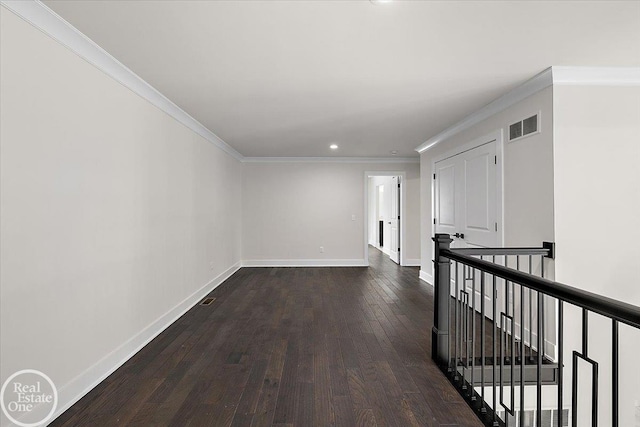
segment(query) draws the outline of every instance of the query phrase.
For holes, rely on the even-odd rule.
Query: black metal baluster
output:
[[[542,355],[543,360],[546,352],[545,335],[545,296],[543,293],[541,302],[542,318],[541,329],[540,331],[542,335],[542,350],[541,348]],[[544,278],[544,256],[541,256],[541,277]]]
[[[493,289],[492,287],[493,296],[492,301],[493,314],[492,337],[492,347],[493,369],[493,379],[492,383],[493,393],[493,423],[495,427],[497,424],[497,390],[496,386],[497,374],[496,342],[497,307],[497,289],[496,276],[492,274]],[[495,265],[495,254],[492,258],[492,261]]]
[[[583,321],[582,330],[583,346],[582,353],[585,359],[588,359],[588,311],[585,309],[582,310]],[[595,427],[597,426],[597,402],[594,408],[592,404],[592,426]],[[592,390],[592,398],[596,397],[597,390]]]
[[[572,399],[572,408],[571,413],[572,423],[572,427],[577,427],[577,402],[578,372],[576,352],[574,350],[573,354],[572,365],[572,391],[571,395]]]
[[[509,282],[505,279],[505,314],[509,315],[510,310],[509,301],[509,290],[508,286]],[[508,267],[508,256],[504,255],[504,262],[503,266]]]
[[[563,426],[563,356],[563,301],[558,299],[558,370],[558,414],[557,412],[558,420],[558,426]]]
[[[465,329],[464,338],[465,355],[464,362],[462,372],[462,389],[465,390],[467,389],[466,376],[467,371],[469,368],[469,343],[472,341],[469,337],[469,312],[470,308],[469,303],[469,294],[466,290],[467,288],[465,283],[465,290],[461,291],[464,296],[464,331]],[[465,277],[465,282],[467,280]],[[473,387],[470,388],[473,390]]]
[[[459,298],[459,283],[458,279],[459,273],[459,264],[456,260],[455,265],[455,276],[454,280],[455,284],[455,323],[455,330],[454,353],[454,364],[453,368],[454,370],[453,374],[456,381],[458,378],[458,372],[457,368],[459,359],[458,358],[458,346],[460,334],[459,321],[459,307],[460,303]]]
[[[464,345],[464,356],[462,366],[462,389],[465,390],[466,388],[465,380],[466,382],[466,370],[468,367],[468,312],[468,294],[466,291],[466,284],[465,286],[465,290],[461,290],[462,308],[463,333],[461,339],[461,346]],[[466,279],[466,266],[465,268],[465,281]],[[462,348],[461,351],[462,354]]]
[[[533,292],[530,287],[528,292],[529,302],[529,358],[532,363],[533,361],[533,343],[532,336],[533,320],[532,311]],[[529,255],[529,274],[532,274],[532,265],[533,259],[531,255]]]
[[[485,272],[480,271],[481,276],[480,280],[481,290],[481,353],[481,398],[481,412],[486,415],[485,396],[485,337],[486,329],[485,306]],[[482,255],[480,259],[483,259]]]
[[[618,352],[619,346],[618,323],[616,320],[612,320],[612,427],[619,427],[619,376],[619,357]]]
[[[505,315],[509,315],[510,310],[509,309],[510,307],[509,302],[510,298],[509,289],[509,281],[505,280],[504,283],[504,288],[505,310]],[[504,259],[504,266],[508,268],[508,258],[505,254]],[[505,344],[508,345],[508,341],[505,341]],[[505,329],[504,331],[505,335],[507,332]],[[507,357],[506,361],[510,360]],[[507,351],[505,351],[506,355]]]
[[[451,284],[450,279],[448,285],[448,289],[447,302],[448,300],[447,309],[447,315],[448,323],[447,332],[451,337],[451,328],[454,325],[449,325],[451,316],[451,307],[452,303],[451,298]],[[447,371],[451,373],[451,344],[450,339],[447,344],[446,355],[446,361]],[[457,266],[457,260],[456,263]]]
[[[545,352],[544,332],[545,326],[544,322],[545,318],[544,303],[544,294],[538,291],[538,338],[537,383],[537,415],[538,419],[537,423],[539,427],[541,427],[542,401],[541,375],[542,363]],[[544,277],[544,256],[540,256],[541,268],[541,277]]]
[[[536,375],[537,379],[536,386],[537,387],[536,392],[537,397],[536,408],[536,423],[537,427],[542,427],[542,401],[541,403],[542,393],[541,377],[542,369],[542,336],[541,332],[542,324],[542,310],[541,312],[543,294],[537,291],[537,313],[537,333],[537,371]]]
[[[587,310],[583,308],[582,311],[582,354],[585,358],[588,357],[588,312]]]
[[[472,320],[471,318],[472,324],[471,359],[471,383],[470,392],[471,400],[475,402],[476,398],[474,391],[475,379],[475,349],[476,315],[476,275],[476,271],[474,267],[471,274],[472,282],[472,302],[471,300],[472,308]]]
[[[512,315],[510,324],[511,340],[511,366],[510,385],[511,397],[510,395],[511,403],[511,407],[512,411],[511,413],[514,417],[514,423],[515,421],[515,407],[516,409],[515,400],[515,362],[516,358],[515,341],[515,317]],[[513,281],[512,286],[513,288]],[[512,308],[513,311],[513,305]]]
[[[557,391],[557,413],[553,417],[554,425],[562,425],[571,417],[574,424],[584,421],[578,412],[579,396],[577,391],[581,359],[592,366],[592,385],[591,414],[592,426],[598,426],[598,363],[589,358],[589,310],[612,319],[612,395],[611,426],[619,427],[619,321],[640,329],[640,309],[624,302],[596,296],[564,284],[543,279],[545,274],[545,262],[542,258],[539,277],[533,276],[533,260],[543,252],[548,253],[553,248],[546,241],[542,248],[470,248],[451,250],[442,244],[439,264],[447,266],[446,270],[440,269],[439,289],[443,295],[456,289],[456,307],[444,309],[445,301],[440,301],[441,310],[437,321],[454,314],[456,319],[454,329],[443,323],[446,329],[433,332],[433,336],[439,339],[455,330],[457,337],[454,347],[439,352],[435,345],[432,350],[441,362],[438,367],[449,374],[454,371],[450,379],[458,388],[469,404],[481,417],[483,412],[487,415],[482,421],[494,427],[527,423],[529,412],[525,412],[526,384],[525,368],[531,369],[536,365],[536,407],[531,417],[537,419],[535,425],[542,426],[542,391],[543,367],[549,361],[558,363],[555,367]],[[563,346],[564,328],[564,302],[575,304],[583,310],[581,353],[574,350],[571,409],[572,416],[565,416],[563,404],[564,384],[564,350]],[[488,379],[485,370],[490,367],[486,348],[488,339],[485,320],[490,315],[488,309],[492,309],[492,368],[493,409],[489,404],[485,383]],[[554,327],[557,323],[557,341],[552,358],[546,361],[546,326]],[[546,318],[547,301],[556,302],[557,318],[553,317],[550,324]],[[493,291],[492,308],[487,308],[485,298],[490,296],[487,274],[492,274]],[[451,271],[447,259],[456,262],[454,284],[450,282],[449,275]],[[537,320],[537,344],[533,343],[533,320]],[[515,400],[515,385],[520,386],[519,407]],[[480,357],[480,372],[475,374],[476,354]],[[521,255],[530,257],[527,270],[522,263]],[[537,319],[533,319],[534,291],[536,298]],[[526,327],[529,328],[529,354],[526,350]],[[499,292],[504,289],[504,303],[498,300]],[[527,294],[529,298],[528,327],[526,320]],[[476,331],[476,317],[481,320],[480,331]],[[476,348],[476,332],[480,332],[481,340]],[[475,382],[477,375],[478,385],[483,388],[475,393]],[[531,364],[525,360],[527,356],[538,361]],[[520,330],[516,329],[516,320],[521,321]],[[465,377],[471,368],[470,383]],[[510,394],[510,402],[505,403],[506,393]],[[511,382],[506,384],[508,368]],[[519,382],[515,369],[519,365]],[[509,256],[516,256],[515,262],[509,260]],[[496,257],[505,257],[502,264]],[[480,274],[479,284],[474,280]],[[521,413],[515,416],[516,407]],[[460,264],[466,268],[460,272]],[[471,294],[474,301],[468,301]],[[490,256],[494,262],[488,262]],[[480,303],[475,299],[480,296]]]
[[[504,390],[504,361],[506,352],[503,347],[506,347],[506,342],[504,346],[503,345],[506,336],[505,332],[505,328],[504,313],[500,313],[500,350],[499,354],[500,360],[500,404],[504,407],[505,411],[505,415],[504,420],[508,427],[508,418],[507,409],[503,402]]]
[[[506,332],[501,334],[500,345],[500,403],[507,413],[513,416],[515,415],[515,391],[514,368],[515,354],[511,354],[510,361],[510,366],[511,370],[510,375],[510,407],[507,406],[504,401],[505,376],[504,371],[505,357],[508,346],[507,321],[510,321],[511,339],[511,345],[512,353],[515,345],[513,332],[514,328],[513,324],[514,320],[513,317],[501,312],[501,329]],[[507,414],[505,414],[506,427],[509,425],[509,418]]]
[[[598,423],[598,366],[596,362],[589,360],[593,364],[592,377],[593,378],[592,383],[592,427],[597,427]]]
[[[578,358],[582,359],[592,365],[592,400],[591,404],[592,414],[592,427],[597,427],[598,421],[598,363],[588,357],[588,310],[584,308],[582,310],[582,355],[576,351],[573,352],[572,383],[572,426],[577,427],[577,418],[578,373]]]
[[[521,324],[520,335],[520,426],[524,426],[524,380],[524,362],[525,358],[524,339],[524,286],[520,285],[520,320]],[[518,255],[516,259],[517,260],[516,264],[517,270],[520,270],[520,258]]]

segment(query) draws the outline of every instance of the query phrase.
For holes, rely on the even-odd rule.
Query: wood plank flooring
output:
[[[398,267],[379,251],[370,247],[370,268],[243,268],[210,294],[217,299],[210,305],[194,307],[103,382],[51,424],[55,426],[344,426],[482,426],[478,419],[430,359],[430,339],[433,315],[433,289],[418,280],[418,268]]]

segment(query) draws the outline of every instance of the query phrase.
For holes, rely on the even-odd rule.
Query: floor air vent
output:
[[[200,305],[207,306],[213,303],[216,299],[217,298],[211,297],[206,297],[200,304]]]
[[[524,137],[533,134],[540,132],[539,125],[539,114],[537,114],[527,118],[511,124],[509,126],[509,141],[513,141]]]

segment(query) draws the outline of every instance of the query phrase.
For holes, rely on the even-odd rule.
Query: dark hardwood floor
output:
[[[195,306],[103,382],[51,424],[55,426],[359,426],[482,426],[475,415],[430,359],[430,338],[433,314],[433,289],[418,280],[418,268],[399,267],[378,251],[370,247],[370,268],[243,268],[210,294],[217,299],[209,306]]]

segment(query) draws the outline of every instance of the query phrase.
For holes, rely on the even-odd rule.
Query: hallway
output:
[[[375,426],[481,426],[480,422],[430,359],[430,337],[433,311],[432,288],[418,281],[418,269],[398,266],[378,250],[369,247],[370,268],[243,268],[209,295],[217,299],[209,306],[195,306],[107,379],[51,424],[55,426],[121,425],[232,426]]]

